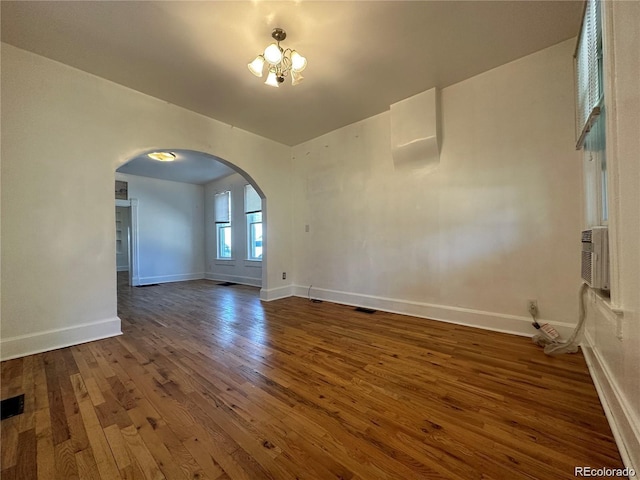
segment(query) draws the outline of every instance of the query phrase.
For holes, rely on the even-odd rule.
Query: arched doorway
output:
[[[136,286],[202,278],[265,287],[267,275],[266,235],[256,238],[256,232],[261,233],[267,224],[267,205],[265,193],[249,174],[232,163],[208,153],[182,149],[160,149],[135,155],[116,169],[116,182],[120,181],[121,198],[116,201],[116,259],[120,261],[117,270],[124,270],[122,257],[126,256],[129,285]],[[219,219],[215,219],[216,199],[223,190],[228,194],[233,219],[229,218],[229,227],[233,232],[235,256],[227,258],[216,248],[220,243]],[[239,191],[253,192],[254,198],[259,198],[259,207],[246,208],[245,194]],[[168,161],[159,161],[148,157],[153,152],[172,153]],[[226,183],[234,187],[226,191],[220,185]],[[251,232],[253,232],[253,255],[251,255]]]

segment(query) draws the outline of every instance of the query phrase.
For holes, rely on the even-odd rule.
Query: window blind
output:
[[[587,0],[578,43],[575,55],[577,107],[576,114],[576,122],[578,141],[577,148],[581,148],[584,142],[584,138],[599,113],[599,105],[602,94],[601,73],[602,43],[602,36],[600,6],[600,0]]]
[[[252,185],[245,185],[245,203],[244,201],[245,209],[245,213],[247,214],[259,212],[262,210],[262,201],[260,197]]]
[[[217,193],[214,198],[215,214],[215,223],[217,224],[230,222],[230,190],[225,192]]]

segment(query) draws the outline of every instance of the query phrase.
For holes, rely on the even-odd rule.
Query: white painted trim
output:
[[[260,299],[263,301],[271,301],[280,299],[290,297],[294,295],[294,285],[288,285],[286,286],[269,289],[262,288],[260,291]]]
[[[604,96],[606,112],[605,134],[606,142],[605,152],[607,164],[608,222],[609,270],[611,301],[613,305],[620,305],[622,299],[621,292],[620,243],[620,215],[621,207],[618,145],[620,141],[618,137],[617,113],[618,97],[615,53],[616,49],[615,44],[617,37],[614,31],[614,2],[601,2],[603,54]]]
[[[207,272],[204,276],[205,279],[214,281],[229,282],[245,285],[253,286],[257,287],[261,287],[262,279],[242,276],[223,274],[212,272]]]
[[[116,199],[115,203],[116,207],[130,207],[130,228],[131,234],[129,239],[128,252],[128,265],[126,269],[122,270],[121,267],[117,267],[117,271],[129,271],[129,281],[130,285],[135,286],[140,285],[139,268],[139,251],[138,236],[139,232],[138,221],[138,206],[139,202],[137,198],[133,198],[126,200]]]
[[[617,385],[614,377],[610,372],[594,344],[587,331],[582,346],[583,353],[599,397],[613,434],[624,465],[629,468],[633,468],[636,472],[640,471],[640,420],[636,415]]]
[[[512,315],[444,305],[440,305],[397,299],[324,289],[313,287],[310,297],[342,304],[370,308],[378,310],[468,326],[478,328],[523,336],[532,336],[537,332],[531,325],[532,321],[530,317]],[[550,323],[565,338],[569,337],[576,326],[568,323],[537,319],[541,323]],[[296,285],[293,289],[293,295],[306,298],[309,287]]]
[[[129,264],[131,268],[129,272],[130,279],[130,285],[135,286],[140,285],[140,279],[139,274],[140,270],[139,257],[140,259],[139,250],[139,229],[138,220],[139,216],[138,209],[139,201],[135,198],[131,198],[130,201],[131,209],[130,216],[131,242],[129,252]]]
[[[0,357],[2,361],[34,354],[107,338],[114,336],[121,335],[121,321],[119,317],[115,317],[93,322],[63,328],[48,330],[30,334],[16,336],[2,339],[0,343]]]
[[[135,285],[144,285],[160,283],[165,283],[185,281],[194,280],[205,279],[205,273],[190,273],[192,274],[187,274],[165,275],[161,276],[139,277],[139,283]]]
[[[232,258],[223,259],[219,258],[215,258],[214,263],[215,265],[224,266],[235,266],[236,264],[236,259]]]
[[[245,259],[244,262],[244,266],[250,268],[262,268],[262,262],[261,260],[257,260]]]

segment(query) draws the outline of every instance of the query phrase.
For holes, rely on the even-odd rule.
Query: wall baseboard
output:
[[[242,276],[223,274],[210,272],[206,272],[203,278],[214,281],[229,282],[245,285],[253,286],[257,287],[261,287],[262,283],[262,279]]]
[[[582,349],[593,381],[625,466],[629,468],[633,468],[636,472],[640,471],[640,420],[634,413],[628,402],[622,394],[609,370],[600,355],[587,331],[582,344]]]
[[[294,296],[294,285],[286,285],[288,286],[279,287],[271,289],[266,289],[262,288],[260,291],[260,300],[265,301],[271,301],[293,296]]]
[[[0,360],[7,360],[84,343],[98,340],[122,334],[121,329],[121,321],[119,317],[114,317],[105,320],[77,325],[71,327],[42,331],[36,333],[5,338],[0,341]]]
[[[324,289],[314,287],[311,291],[311,297],[336,303],[369,308],[388,312],[441,321],[478,328],[523,336],[532,336],[537,332],[532,326],[530,317],[520,316],[442,305],[431,304],[419,302]],[[540,323],[550,323],[564,338],[568,338],[576,326],[566,323],[538,319]],[[294,285],[292,295],[307,298],[308,286]]]
[[[144,285],[160,283],[167,283],[184,281],[204,279],[206,275],[203,273],[192,273],[188,274],[184,274],[168,275],[161,276],[139,277],[137,279],[137,284],[134,280],[134,285]]]

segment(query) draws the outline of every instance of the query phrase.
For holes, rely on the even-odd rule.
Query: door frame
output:
[[[140,285],[139,274],[139,257],[138,234],[138,199],[132,198],[128,200],[115,199],[115,207],[129,207],[130,216],[129,229],[127,237],[128,244],[129,266],[129,286],[136,286]]]

